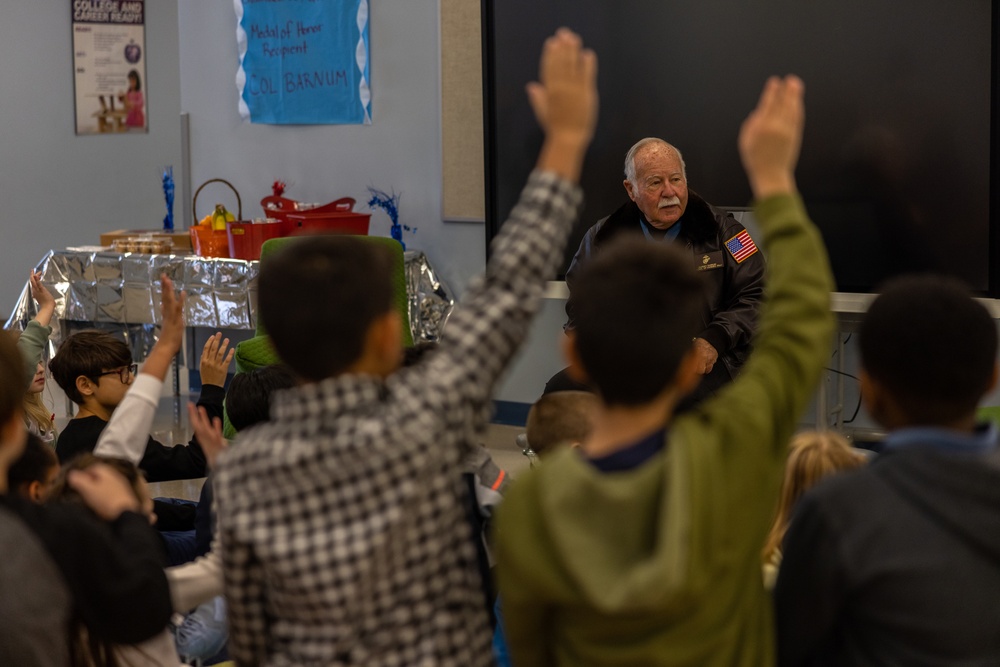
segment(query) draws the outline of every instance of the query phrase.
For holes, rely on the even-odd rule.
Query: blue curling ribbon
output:
[[[169,166],[164,169],[162,176],[162,182],[166,205],[166,215],[163,221],[163,227],[164,231],[173,231],[174,227],[173,209],[175,188],[172,166]]]
[[[388,194],[383,191],[368,186],[368,190],[371,197],[368,203],[369,208],[373,209],[380,208],[387,214],[391,221],[392,225],[390,231],[390,236],[399,242],[405,251],[406,245],[402,238],[402,231],[417,232],[416,227],[412,228],[406,225],[401,225],[398,220],[398,207],[400,195],[394,192]]]

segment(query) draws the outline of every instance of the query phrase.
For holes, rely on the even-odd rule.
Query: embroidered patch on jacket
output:
[[[725,242],[725,246],[737,262],[740,263],[757,252],[757,248],[747,231],[745,229],[729,240]]]
[[[723,268],[723,261],[724,255],[722,251],[716,251],[699,254],[695,253],[696,263],[696,270],[703,271]]]

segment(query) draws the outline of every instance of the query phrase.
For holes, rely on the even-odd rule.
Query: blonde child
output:
[[[43,402],[42,396],[45,386],[45,367],[42,361],[43,352],[52,330],[50,324],[55,308],[55,299],[41,283],[41,272],[31,272],[29,280],[30,291],[33,298],[39,304],[36,316],[30,320],[18,339],[18,347],[21,352],[25,365],[26,387],[23,404],[26,426],[29,432],[38,435],[45,443],[54,448],[56,444],[57,433],[52,412]]]
[[[866,463],[866,456],[851,446],[845,438],[836,432],[824,431],[808,431],[797,434],[791,441],[777,511],[762,553],[765,588],[773,589],[781,559],[781,546],[795,507],[802,495],[826,477],[835,473],[859,468]]]

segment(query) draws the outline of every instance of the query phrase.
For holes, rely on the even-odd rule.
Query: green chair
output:
[[[980,421],[990,421],[1000,426],[1000,406],[982,406],[977,411],[977,419]]]
[[[356,236],[356,238],[385,246],[393,256],[392,273],[395,305],[403,320],[403,344],[407,347],[414,345],[409,322],[409,311],[404,257],[402,247],[398,241],[384,237]],[[236,344],[234,357],[236,373],[248,372],[266,366],[278,363],[280,360],[267,335],[259,316],[254,337]],[[266,266],[267,258],[298,238],[296,237],[283,237],[266,241],[261,248],[261,267]],[[226,437],[231,438],[235,433],[226,415],[224,422],[224,430]]]

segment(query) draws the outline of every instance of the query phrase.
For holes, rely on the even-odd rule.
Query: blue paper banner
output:
[[[237,85],[240,92],[240,115],[254,123],[287,124],[371,124],[369,61],[368,0],[234,0],[237,17],[237,35],[240,57]]]

